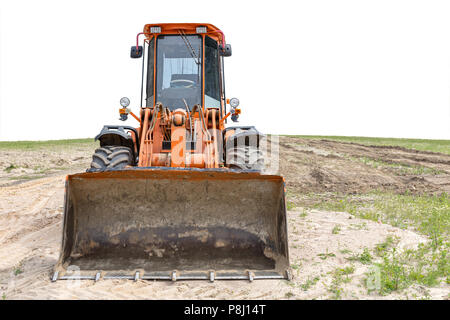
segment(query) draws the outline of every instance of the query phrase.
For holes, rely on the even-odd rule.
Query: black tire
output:
[[[95,152],[93,155],[91,165],[91,170],[121,169],[128,165],[133,165],[133,154],[131,149],[127,147],[119,146],[104,146],[95,150]]]
[[[264,164],[264,156],[261,150],[255,147],[249,146],[245,146],[239,147],[230,148],[230,150],[227,150],[226,157],[228,166],[232,169],[245,170],[251,170],[262,171]]]

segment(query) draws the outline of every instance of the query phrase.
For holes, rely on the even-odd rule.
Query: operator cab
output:
[[[226,105],[223,69],[223,56],[231,56],[231,46],[225,44],[223,33],[213,25],[181,24],[162,24],[158,25],[146,25],[143,34],[147,37],[144,43],[144,47],[133,46],[131,53],[132,58],[139,58],[144,54],[145,67],[143,76],[146,80],[142,107],[153,107],[159,102],[171,110],[182,108],[191,110],[196,105],[200,105],[204,108],[217,108],[224,114]]]

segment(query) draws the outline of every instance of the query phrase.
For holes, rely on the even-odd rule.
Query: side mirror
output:
[[[230,44],[226,44],[224,47],[220,47],[220,55],[226,57],[228,57],[232,55],[232,51],[231,46]]]
[[[133,46],[132,45],[130,54],[131,58],[141,58],[142,56],[143,51],[143,47],[141,46],[135,47],[137,46]]]

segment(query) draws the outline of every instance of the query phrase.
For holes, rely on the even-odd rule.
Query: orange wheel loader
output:
[[[131,114],[139,126],[106,125],[96,137],[100,145],[94,152],[91,167],[84,173],[69,175],[66,180],[62,246],[60,256],[51,280],[91,279],[174,280],[290,279],[284,181],[282,176],[263,174],[264,153],[261,147],[262,134],[253,127],[226,126],[228,120],[237,121],[240,112],[238,99],[227,100],[225,94],[224,57],[231,56],[231,46],[226,44],[223,32],[212,24],[180,23],[148,24],[136,37],[136,44],[131,47],[131,58],[142,59],[142,78],[140,110],[137,116],[131,111],[129,98],[121,98],[120,120],[127,120]]]

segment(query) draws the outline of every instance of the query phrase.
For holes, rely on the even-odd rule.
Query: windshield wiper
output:
[[[195,52],[191,44],[184,33],[180,30],[179,33],[183,40],[191,55],[197,65],[200,65],[200,59]]]

